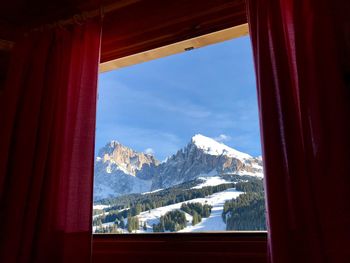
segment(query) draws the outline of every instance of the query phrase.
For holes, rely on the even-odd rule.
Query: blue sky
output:
[[[152,153],[160,160],[164,159],[186,145],[194,134],[199,133],[216,139],[236,149],[250,154],[254,156],[261,155],[258,115],[255,81],[252,54],[249,36],[236,39],[167,57],[136,65],[101,74],[99,78],[96,138],[96,152],[109,141],[115,140],[138,151]]]

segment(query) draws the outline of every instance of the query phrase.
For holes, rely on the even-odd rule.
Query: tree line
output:
[[[173,210],[169,212],[168,212],[164,215],[160,217],[160,222],[157,224],[153,224],[153,232],[166,232],[164,231],[176,232],[186,227],[187,223],[186,217],[184,212],[179,210]]]
[[[106,209],[107,215],[102,215],[97,218],[93,219],[93,225],[95,226],[101,223],[116,222],[117,225],[120,226],[119,222],[126,218],[139,215],[141,212],[148,211],[152,209],[169,205],[186,201],[191,200],[197,198],[203,198],[210,195],[215,193],[224,191],[235,186],[234,182],[215,186],[210,186],[204,187],[200,189],[181,189],[177,188],[173,189],[166,189],[165,193],[159,194],[147,194],[145,198],[142,194],[140,198],[129,201],[129,207],[119,206],[117,205],[110,208]],[[122,211],[118,210],[117,207],[123,207]],[[125,199],[125,196],[118,199]],[[135,198],[135,195],[132,195],[132,198]],[[208,210],[208,207],[205,208]]]
[[[242,194],[235,199],[230,200],[225,202],[223,210],[222,217],[226,225],[226,230],[266,230],[266,215],[265,202],[263,188],[263,180],[258,179],[251,182],[237,183],[236,189],[241,191],[245,191],[247,193]]]
[[[185,212],[191,215],[192,215],[192,225],[195,225],[201,222],[202,220],[202,218],[206,218],[210,216],[211,212],[212,206],[211,206],[207,204],[201,205],[203,204],[196,202],[198,203],[184,203],[182,204],[180,209]]]

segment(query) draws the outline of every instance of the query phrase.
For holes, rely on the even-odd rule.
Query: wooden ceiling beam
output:
[[[181,0],[166,2],[162,0],[122,0],[118,1],[112,0],[105,0],[101,9],[86,6],[84,10],[91,10],[84,13],[91,17],[98,16],[101,12],[105,14],[103,26],[103,34],[101,56],[101,62],[105,62],[137,54],[208,34],[218,31],[241,25],[246,23],[245,0],[217,0],[213,1],[191,0]],[[0,50],[11,50],[13,43],[17,37],[17,32],[22,32],[18,29],[0,24]],[[69,19],[63,20],[67,23],[72,23],[72,14]],[[82,12],[79,6],[75,13]]]
[[[241,25],[219,31],[205,35],[182,41],[172,44],[151,50],[132,55],[117,59],[102,63],[100,65],[99,71],[101,73],[125,67],[141,63],[160,58],[180,53],[194,49],[197,49],[209,45],[222,42],[228,40],[247,35],[249,34],[249,28],[247,23]]]
[[[245,1],[243,0],[217,0],[213,1],[191,0],[181,0],[166,2],[159,0],[142,1],[141,2],[106,16],[104,20],[101,56],[101,62],[106,62],[128,56],[151,50],[200,36],[229,28],[247,23]]]

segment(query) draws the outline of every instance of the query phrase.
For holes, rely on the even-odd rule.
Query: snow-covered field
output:
[[[153,193],[155,193],[163,190],[162,187],[161,189],[157,189],[149,192],[145,192],[141,193],[143,195]]]
[[[109,208],[109,205],[93,205],[93,209],[102,209],[100,210],[107,208]]]
[[[191,188],[192,189],[200,189],[207,186],[216,186],[221,184],[230,183],[230,182],[226,180],[219,176],[215,176],[211,177],[199,177],[197,178],[204,181],[200,184],[196,186]]]
[[[244,175],[253,176],[261,178],[264,178],[264,176],[263,172],[251,172],[243,171],[239,171],[235,174],[240,175]]]
[[[173,210],[179,209],[183,203],[197,203],[208,204],[212,206],[212,211],[210,217],[206,218],[202,218],[201,222],[194,226],[192,226],[192,216],[186,213],[185,214],[188,222],[187,227],[178,232],[194,232],[217,231],[226,231],[226,224],[223,222],[222,217],[223,208],[225,201],[230,200],[237,197],[244,192],[236,191],[233,187],[222,192],[216,193],[205,198],[200,198],[194,199],[187,201],[166,206],[153,209],[149,211],[143,212],[138,215],[140,226],[140,230],[134,231],[137,233],[153,233],[153,224],[158,224],[161,216]],[[147,230],[145,231],[141,228],[146,221]],[[103,226],[106,227],[115,223],[110,222],[108,223],[104,223]],[[124,229],[117,229],[124,233],[129,233]],[[101,206],[94,206],[95,209],[99,209],[104,208]],[[93,227],[93,231],[95,231],[96,227]],[[127,222],[125,218],[125,225]],[[108,212],[104,213],[108,215]]]
[[[222,192],[216,193],[205,198],[200,198],[194,199],[187,201],[166,206],[153,209],[149,211],[143,212],[138,215],[140,226],[140,230],[134,231],[137,233],[153,233],[153,224],[158,224],[160,217],[170,211],[174,210],[179,209],[183,203],[197,203],[208,204],[212,206],[212,211],[210,217],[206,218],[202,218],[201,222],[194,226],[192,226],[192,216],[186,213],[186,218],[188,222],[187,227],[178,232],[194,232],[217,231],[226,231],[226,225],[222,219],[223,206],[226,200],[230,200],[237,197],[244,192],[236,191],[233,187]],[[145,231],[141,228],[146,221],[147,230]],[[115,224],[112,222],[103,224],[104,227]],[[124,233],[128,232],[124,229],[117,229]],[[93,231],[95,231],[96,227],[93,227]],[[125,218],[125,225],[127,222]]]
[[[226,231],[226,224],[223,222],[222,217],[223,208],[225,201],[230,200],[239,196],[239,195],[245,193],[240,191],[236,191],[236,190],[232,188],[225,191],[213,194],[207,199],[202,198],[209,201],[207,203],[213,206],[212,211],[210,217],[206,218],[202,218],[202,221],[194,226],[193,227],[190,221],[186,228],[178,232],[192,232],[215,231]]]
[[[192,232],[215,231],[226,231],[226,226],[222,219],[221,215],[223,210],[223,206],[226,200],[230,200],[238,197],[238,196],[244,192],[237,191],[233,188],[226,190],[222,192],[216,193],[212,195],[205,198],[199,198],[179,203],[150,210],[150,212],[146,211],[141,213],[138,217],[140,222],[140,226],[144,226],[143,225],[146,221],[147,231],[142,230],[138,230],[137,233],[149,232],[153,232],[153,224],[159,223],[159,218],[166,213],[172,210],[180,209],[182,203],[194,203],[198,202],[204,204],[208,204],[212,206],[212,210],[211,214],[209,218],[203,218],[201,223],[194,226],[191,225],[192,220],[192,216],[186,213],[186,218],[188,221],[187,227],[179,232]]]

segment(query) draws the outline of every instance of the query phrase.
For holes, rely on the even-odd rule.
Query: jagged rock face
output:
[[[94,200],[97,200],[109,197],[113,197],[133,193],[139,193],[149,191],[151,184],[151,180],[143,180],[129,174],[127,174],[123,171],[115,164],[107,162],[103,162],[102,159],[98,159],[95,164],[94,190]]]
[[[170,157],[167,161],[159,166],[159,173],[157,173],[153,179],[152,189],[164,188],[195,179],[196,178],[206,176],[211,176],[230,173],[247,174],[258,174],[262,173],[262,167],[258,164],[258,160],[256,158],[240,159],[223,154],[217,155],[208,154],[206,151],[200,148],[193,142],[192,142],[183,149],[179,151],[174,155]]]
[[[133,193],[137,193],[149,191],[151,187],[151,180],[159,163],[153,156],[146,154],[137,152],[115,141],[112,141],[100,150],[95,163],[94,199],[97,200],[103,198]]]
[[[157,160],[151,155],[137,152],[114,141],[111,142],[101,149],[96,160],[95,167],[94,200],[96,200],[107,197],[116,196],[132,193],[139,193],[169,187],[204,176],[215,176],[223,174],[232,174],[262,176],[262,161],[260,157],[254,158],[247,154],[242,153],[202,135],[196,135],[186,147],[182,149],[162,163]]]
[[[115,141],[110,142],[112,143],[106,145],[105,147],[101,149],[99,154],[102,158],[104,163],[108,163],[115,164],[126,173],[135,176],[145,177],[149,177],[150,173],[151,172],[147,171],[145,174],[140,171],[144,170],[149,170],[152,167],[155,167],[159,165],[159,161],[157,160],[151,155],[137,152]]]

